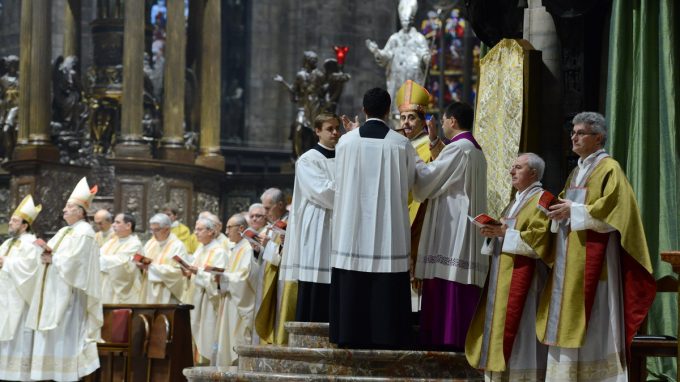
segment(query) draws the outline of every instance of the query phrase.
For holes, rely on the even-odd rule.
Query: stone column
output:
[[[116,157],[151,158],[150,147],[142,140],[143,96],[143,83],[144,79],[143,66],[144,47],[145,39],[144,33],[145,23],[145,1],[124,1],[124,31],[123,54],[123,89],[121,111],[121,136],[117,142],[114,150]]]
[[[199,155],[196,160],[196,164],[224,171],[225,160],[221,153],[219,144],[220,138],[220,106],[221,70],[220,66],[221,58],[221,7],[220,0],[206,0],[202,27],[201,76],[200,74],[201,102],[200,147]]]
[[[23,0],[21,4],[20,37],[20,41],[19,94],[19,130],[17,136],[17,146],[26,145],[28,141],[30,121],[30,82],[31,53],[32,10],[33,0]]]
[[[30,108],[29,145],[50,145],[50,137],[49,137],[51,117],[51,18],[51,0],[34,1],[32,5],[32,18],[30,52]]]
[[[541,80],[540,121],[541,127],[539,141],[542,142],[541,149],[537,154],[543,157],[546,163],[546,169],[552,169],[545,172],[543,182],[546,187],[552,190],[558,190],[562,188],[566,170],[563,165],[564,152],[562,146],[563,139],[562,126],[562,94],[561,57],[560,42],[553,19],[542,4],[542,0],[529,0],[528,6],[525,10],[524,17],[524,23],[523,38],[529,41],[535,49],[541,51],[543,64]]]
[[[80,43],[81,29],[80,25],[81,21],[81,0],[67,0],[64,9],[64,40],[63,55],[64,57],[73,56],[77,57],[79,66],[80,66]]]
[[[186,32],[184,12],[184,1],[174,0],[167,3],[167,15],[164,74],[164,89],[163,112],[164,130],[160,153],[161,159],[188,163],[192,163],[194,159],[193,152],[184,148],[185,95],[186,39]]]

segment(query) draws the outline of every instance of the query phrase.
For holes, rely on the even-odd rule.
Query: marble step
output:
[[[405,378],[385,377],[355,376],[330,375],[314,374],[294,374],[238,371],[236,367],[225,368],[215,367],[191,367],[183,370],[183,373],[189,382],[247,381],[261,382],[288,381],[320,382],[325,381],[352,382],[430,382],[453,381],[457,382],[472,381],[480,381],[484,378],[466,379],[454,379],[446,378],[442,379],[432,378],[415,378],[409,377]]]
[[[291,321],[284,323],[284,326],[289,335],[288,347],[311,348],[336,348],[337,346],[329,342],[329,323],[298,322]]]
[[[272,346],[259,346],[243,345],[236,348],[239,355],[238,371],[243,372],[260,372],[278,374],[316,374],[342,376],[417,378],[455,378],[463,380],[483,380],[482,374],[468,365],[464,353],[403,350],[367,350],[320,348],[307,348]]]

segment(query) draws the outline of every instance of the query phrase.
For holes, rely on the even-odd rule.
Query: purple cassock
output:
[[[459,283],[442,279],[435,278],[423,280],[422,293],[422,301],[420,317],[420,339],[422,344],[429,347],[444,348],[451,350],[464,350],[466,335],[481,295],[481,288],[477,286]],[[466,139],[473,143],[476,148],[482,149],[470,131],[466,131],[455,136],[448,143]]]

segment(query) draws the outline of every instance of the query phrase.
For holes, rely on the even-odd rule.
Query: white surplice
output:
[[[319,151],[312,148],[299,157],[296,163],[296,171],[291,210],[283,252],[283,262],[280,272],[280,280],[299,281],[330,284],[331,223],[335,187],[335,158],[327,158]]]
[[[353,271],[370,272],[407,272],[409,268],[410,238],[410,227],[408,205],[408,193],[413,184],[416,165],[416,152],[409,140],[391,129],[383,139],[361,138],[357,128],[341,137],[336,149],[336,191],[334,203],[331,267]],[[391,191],[387,192],[384,187],[390,187]]]
[[[4,256],[4,262],[0,272],[0,301],[4,302],[5,309],[0,309],[0,380],[30,380],[30,367],[32,348],[33,332],[24,326],[28,309],[33,293],[37,271],[40,252],[40,248],[32,243],[37,239],[32,233],[25,233],[16,238],[9,238],[0,247],[0,256]]]
[[[186,260],[188,256],[184,244],[172,232],[165,241],[159,242],[153,237],[145,244],[143,255],[153,260],[143,278],[142,285],[142,294],[144,298],[144,303],[149,304],[172,304],[180,302],[184,293],[186,283],[179,264],[172,257],[178,256]]]
[[[142,253],[142,244],[136,235],[132,234],[122,239],[115,235],[104,244],[101,249],[100,263],[100,267],[102,274],[102,303],[107,304],[135,304],[141,302],[141,272],[132,261],[135,254]]]
[[[74,381],[88,375],[100,367],[96,344],[101,338],[101,329],[103,322],[100,275],[99,248],[94,238],[94,231],[86,221],[80,220],[72,225],[63,228],[46,244],[53,249],[52,264],[40,264],[27,319],[27,327],[34,330],[33,352],[31,364],[31,378],[39,380]]]
[[[190,313],[192,334],[196,348],[201,357],[210,360],[211,366],[215,364],[218,336],[219,332],[217,324],[217,319],[220,301],[220,295],[215,275],[204,270],[205,266],[210,266],[220,268],[225,268],[228,256],[227,252],[217,241],[214,240],[206,245],[200,245],[194,253],[195,258],[192,265],[198,268],[197,274],[192,276],[190,289],[194,308]]]
[[[460,139],[447,145],[435,160],[418,168],[413,194],[416,199],[422,201],[429,200],[419,243],[415,276],[420,279],[430,279],[434,278],[483,287],[488,270],[488,257],[480,254],[483,242],[483,238],[475,227],[468,221],[468,215],[473,217],[486,211],[486,161],[482,152],[468,139]]]
[[[218,326],[219,330],[216,366],[231,366],[238,358],[235,347],[241,345],[249,345],[252,341],[256,288],[254,284],[253,269],[258,264],[254,261],[252,248],[246,239],[243,239],[230,249],[228,260],[224,272],[220,278],[220,292],[223,296],[221,302]]]

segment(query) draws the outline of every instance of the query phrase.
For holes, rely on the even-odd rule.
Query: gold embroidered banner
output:
[[[497,218],[510,200],[512,189],[509,169],[519,151],[524,117],[525,71],[525,56],[528,43],[522,40],[504,39],[491,49],[481,60],[479,84],[475,120],[475,137],[482,148],[487,161],[487,194],[488,214]]]

